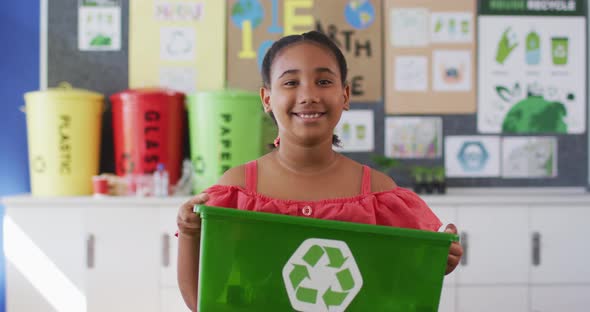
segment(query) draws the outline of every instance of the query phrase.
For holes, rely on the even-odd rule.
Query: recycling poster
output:
[[[228,4],[227,17],[227,75],[228,87],[257,92],[262,85],[260,70],[263,58],[267,51],[274,42],[283,36],[302,33],[315,29],[326,34],[340,47],[348,62],[348,78],[351,88],[351,101],[356,102],[376,102],[382,100],[382,72],[381,19],[379,12],[382,0],[332,0],[328,1],[312,0],[230,0]]]
[[[225,37],[225,24],[224,19],[226,6],[224,1],[215,0],[149,1],[130,1],[129,44],[129,84],[131,88],[160,86],[191,94],[197,91],[209,91],[222,89],[225,84],[225,64],[224,59],[225,41],[219,38]]]
[[[480,133],[529,134],[549,133],[554,134],[580,134],[585,132],[586,118],[586,25],[586,14],[585,1],[518,0],[502,1],[480,1],[478,48],[478,105],[477,126]]]

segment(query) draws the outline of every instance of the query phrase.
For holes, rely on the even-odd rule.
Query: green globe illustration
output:
[[[566,108],[561,102],[551,102],[546,100],[541,96],[530,96],[519,102],[510,109],[505,118],[502,125],[502,133],[567,133],[567,125],[564,121],[564,117],[568,114]]]

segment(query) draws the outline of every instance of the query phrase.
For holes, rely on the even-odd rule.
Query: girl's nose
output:
[[[319,101],[319,97],[318,92],[315,87],[316,86],[310,85],[302,85],[299,90],[298,99],[298,103],[301,104],[309,104],[318,103]]]

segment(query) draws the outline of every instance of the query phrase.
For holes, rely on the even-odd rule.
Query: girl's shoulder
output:
[[[238,186],[244,188],[245,186],[246,175],[245,172],[246,165],[244,164],[238,166],[230,168],[221,176],[216,184],[219,185],[234,186]]]
[[[380,171],[375,169],[371,169],[371,192],[381,192],[388,191],[393,189],[398,186],[393,179],[389,176]]]
[[[391,177],[380,171],[367,166],[370,170],[370,178],[371,192],[375,192],[373,193],[388,191],[398,186]],[[355,168],[364,168],[364,165],[347,157],[342,155],[346,160],[346,166],[359,170]],[[364,169],[363,170],[363,175],[364,175]],[[363,180],[365,177],[363,176]]]

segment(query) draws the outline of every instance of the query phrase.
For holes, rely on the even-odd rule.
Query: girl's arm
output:
[[[208,200],[208,196],[205,192],[191,199],[181,206],[177,218],[177,222],[179,230],[178,236],[179,242],[177,269],[177,279],[181,293],[186,304],[192,311],[197,312],[198,279],[199,263],[200,241],[201,221],[199,216],[193,212],[194,205],[203,204]]]

